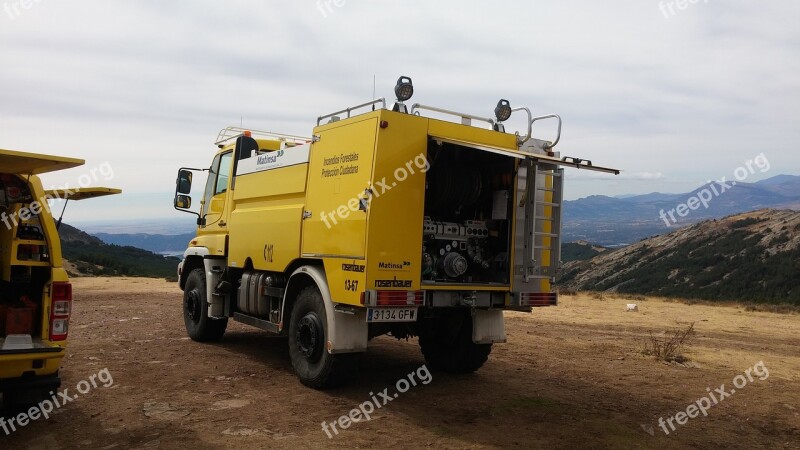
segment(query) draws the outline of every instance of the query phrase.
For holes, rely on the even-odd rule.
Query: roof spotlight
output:
[[[400,76],[395,87],[395,92],[398,101],[403,102],[409,100],[413,96],[414,90],[411,78],[404,76]]]
[[[512,109],[509,100],[501,99],[498,103],[495,109],[495,115],[498,122],[503,122],[509,119],[512,113]]]

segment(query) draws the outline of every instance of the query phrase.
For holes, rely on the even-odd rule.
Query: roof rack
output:
[[[228,127],[221,130],[218,135],[215,145],[219,145],[231,140],[239,137],[245,134],[245,132],[250,132],[254,138],[267,138],[284,142],[290,142],[298,144],[305,144],[311,142],[313,138],[265,131],[261,131],[236,127]]]

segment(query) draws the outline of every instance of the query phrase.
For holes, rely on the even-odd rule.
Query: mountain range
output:
[[[109,233],[96,233],[93,235],[106,243],[123,246],[130,246],[139,248],[163,255],[173,256],[182,255],[191,240],[196,237],[196,233],[191,232],[177,235],[168,235],[144,233],[117,234]]]
[[[678,194],[653,193],[612,197],[599,195],[564,202],[562,226],[563,236],[562,242],[586,241],[596,245],[608,247],[621,247],[649,237],[671,232],[681,227],[709,219],[725,217],[734,214],[765,208],[788,209],[800,209],[800,176],[780,175],[754,183],[738,182],[725,187],[716,182],[702,186],[688,193]],[[169,235],[166,231],[129,233],[119,232],[97,232],[92,234],[108,244],[137,247],[165,255],[180,255],[195,235],[191,227],[170,225],[176,232]],[[683,211],[680,205],[686,205]]]
[[[153,277],[175,279],[179,259],[172,257],[167,257],[139,248],[105,243],[101,240],[63,222],[59,229],[65,268],[73,276],[97,275],[108,276],[130,276]]]
[[[726,186],[716,182],[704,185],[688,193],[676,194],[653,193],[642,195],[612,197],[597,195],[571,201],[564,201],[562,226],[563,242],[570,242],[582,240],[605,246],[624,246],[652,236],[670,232],[681,227],[702,221],[765,208],[786,209],[800,209],[800,176],[779,175],[756,183],[728,182]]]

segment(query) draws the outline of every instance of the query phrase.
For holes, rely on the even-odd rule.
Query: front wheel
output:
[[[327,349],[327,318],[324,302],[317,286],[310,286],[303,289],[297,297],[292,310],[289,327],[289,348],[292,365],[301,382],[306,386],[316,389],[325,389],[343,384],[351,373],[357,356],[353,354],[330,354]]]
[[[203,269],[198,268],[193,270],[188,276],[184,290],[183,307],[183,312],[185,325],[188,334],[191,339],[198,342],[215,342],[220,340],[224,335],[228,322],[227,318],[219,319],[213,319],[208,316],[208,307],[205,274]]]
[[[433,320],[426,326],[420,334],[419,341],[422,352],[428,365],[433,369],[450,373],[461,374],[475,372],[487,361],[492,348],[492,344],[477,344],[472,341],[472,318],[468,311],[455,310]]]

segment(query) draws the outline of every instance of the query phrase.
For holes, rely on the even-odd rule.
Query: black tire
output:
[[[357,355],[353,354],[332,354],[327,351],[327,337],[328,333],[325,306],[319,289],[315,286],[310,286],[301,290],[293,305],[289,326],[289,349],[292,365],[299,379],[304,385],[316,389],[325,389],[335,387],[344,383],[353,372]]]
[[[20,412],[24,412],[30,406],[34,406],[38,401],[31,399],[26,399],[26,393],[24,392],[7,392],[3,394],[2,408],[0,408],[0,417],[7,413],[11,417]],[[39,401],[48,398],[46,392],[39,396]]]
[[[193,270],[188,274],[184,291],[183,304],[183,311],[185,326],[188,334],[191,339],[198,342],[215,342],[220,340],[224,335],[228,322],[228,318],[218,319],[213,319],[208,316],[207,296],[205,275],[203,269],[198,268]]]
[[[475,344],[472,340],[472,319],[468,311],[454,310],[432,321],[419,336],[419,343],[427,364],[433,369],[449,373],[462,374],[475,372],[487,361],[492,348],[492,344]]]

